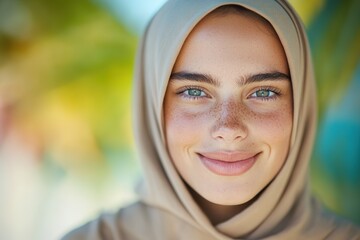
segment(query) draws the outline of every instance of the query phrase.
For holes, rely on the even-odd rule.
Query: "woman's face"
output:
[[[292,89],[286,57],[280,41],[271,27],[255,18],[232,13],[224,16],[208,16],[200,22],[187,38],[175,63],[168,85],[164,101],[164,115],[167,146],[174,165],[186,183],[201,196],[211,202],[222,205],[237,205],[249,201],[267,185],[279,171],[287,157],[292,127]]]

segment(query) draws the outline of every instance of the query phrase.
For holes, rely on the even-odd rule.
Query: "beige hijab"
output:
[[[87,231],[88,239],[102,239],[101,236],[112,236],[108,239],[272,239],[360,239],[360,231],[348,223],[338,221],[334,215],[324,213],[319,205],[309,195],[307,170],[316,131],[316,101],[314,77],[306,34],[299,18],[289,4],[283,0],[169,0],[154,17],[148,26],[141,42],[136,65],[134,89],[134,124],[138,154],[143,166],[144,179],[139,189],[140,201],[134,205],[124,209],[115,215],[106,215],[76,233]],[[213,226],[194,200],[174,167],[167,151],[164,138],[163,101],[168,82],[174,63],[187,36],[197,23],[207,14],[221,5],[237,4],[255,12],[269,21],[277,32],[286,53],[292,79],[294,110],[294,120],[289,153],[286,162],[279,173],[254,202],[237,215],[217,225]],[[68,239],[81,239],[76,237]]]
[[[239,0],[235,1],[215,0],[169,0],[152,20],[144,34],[139,52],[135,80],[135,131],[139,156],[142,162],[144,171],[144,182],[140,191],[142,201],[149,205],[168,211],[184,221],[218,239],[235,238],[245,236],[249,238],[281,237],[285,239],[305,238],[314,239],[323,239],[333,234],[346,234],[346,229],[338,233],[334,232],[337,227],[333,219],[322,216],[317,206],[310,198],[307,180],[307,170],[313,144],[316,127],[316,100],[314,79],[310,53],[305,31],[299,18],[291,7],[286,1],[277,0]],[[241,213],[226,221],[213,227],[209,221],[194,201],[173,165],[166,150],[164,138],[163,109],[163,100],[169,77],[173,66],[184,41],[194,26],[208,13],[220,6],[230,4],[238,4],[261,15],[271,23],[279,36],[286,53],[292,79],[294,103],[294,121],[289,154],[285,164],[277,176],[266,189],[262,192],[260,197]]]

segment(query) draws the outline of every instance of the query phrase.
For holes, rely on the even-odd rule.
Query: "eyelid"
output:
[[[203,88],[198,86],[183,86],[185,87],[181,87],[178,91],[177,89],[176,94],[186,98],[192,99],[205,98],[210,98],[210,96],[207,91]],[[188,90],[191,90],[194,89],[204,92],[205,96],[192,96],[184,94],[184,92]]]
[[[281,96],[281,90],[277,88],[270,86],[263,86],[256,88],[253,90],[251,92],[248,96],[247,98],[251,99],[268,100],[274,100],[278,97]],[[270,91],[274,93],[274,95],[273,96],[265,97],[253,97],[252,95],[256,93],[258,91]]]

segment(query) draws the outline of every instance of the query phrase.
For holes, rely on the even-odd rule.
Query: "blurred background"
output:
[[[166,0],[76,0],[0,0],[0,239],[16,240],[29,239],[57,239],[71,229],[95,217],[102,211],[113,211],[137,198],[133,190],[142,172],[135,158],[131,127],[131,81],[137,43],[147,21]],[[306,24],[312,50],[318,85],[320,112],[318,136],[311,166],[312,189],[314,193],[328,208],[360,225],[360,23],[360,0],[289,0]]]

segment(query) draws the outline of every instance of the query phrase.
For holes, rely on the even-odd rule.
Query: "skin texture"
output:
[[[274,178],[281,168],[287,156],[292,128],[292,89],[286,57],[277,35],[269,24],[248,15],[230,13],[223,15],[208,15],[195,27],[185,42],[174,66],[164,99],[164,113],[166,142],[170,156],[177,170],[188,186],[195,199],[213,223],[218,223],[238,213],[247,204]],[[219,173],[209,170],[201,159],[204,154],[216,152],[223,155],[236,153],[241,156],[254,156],[249,167],[244,171]]]

